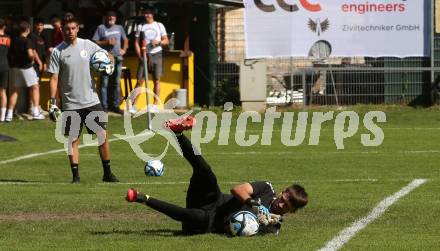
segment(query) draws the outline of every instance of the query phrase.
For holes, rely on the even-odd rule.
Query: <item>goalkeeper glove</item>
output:
[[[61,110],[57,107],[56,103],[56,99],[54,98],[50,98],[49,103],[49,116],[52,121],[56,122],[59,118],[61,115]]]
[[[279,215],[270,213],[268,219],[268,225],[274,225],[282,222],[282,217]]]
[[[261,205],[260,201],[255,200],[251,198],[250,198],[245,201],[245,202],[247,205],[258,210],[258,214],[263,214],[268,215],[270,212],[268,208],[263,205]]]
[[[255,200],[251,198],[248,199],[244,202],[253,209],[252,210],[256,215],[260,223],[266,226],[267,225],[269,224],[270,214],[270,212],[268,208],[263,205],[261,205],[260,201]]]

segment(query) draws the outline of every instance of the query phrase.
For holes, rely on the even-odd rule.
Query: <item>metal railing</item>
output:
[[[366,104],[429,104],[431,100],[431,86],[440,71],[440,35],[436,34],[432,27],[431,38],[431,44],[432,58],[419,57],[395,58],[388,57],[380,58],[357,57],[343,58],[331,57],[325,63],[317,62],[309,57],[299,57],[264,59],[267,66],[267,100],[268,104],[288,105],[292,104],[307,105],[343,105]],[[217,35],[216,40],[218,59],[218,64],[215,74],[216,87],[221,93],[225,93],[224,88],[238,86],[239,78],[239,64],[245,57],[245,50],[243,9],[226,7],[217,10]]]

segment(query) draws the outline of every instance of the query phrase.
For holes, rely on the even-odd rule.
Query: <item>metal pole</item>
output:
[[[435,49],[434,45],[435,41],[435,21],[434,23],[435,15],[435,7],[434,0],[431,0],[430,13],[431,21],[431,25],[430,30],[431,28],[430,35],[430,47],[431,51],[430,55],[431,63],[431,82],[430,84],[434,83],[435,79],[435,74],[434,70],[435,64]]]
[[[337,91],[335,86],[335,82],[334,80],[332,68],[331,64],[329,64],[329,66],[331,77],[332,84],[334,92],[334,94],[336,105],[337,106],[339,107],[339,104]]]
[[[306,100],[307,102],[306,95],[307,94],[306,87],[306,73],[303,69],[302,71],[302,75],[301,73],[302,80],[303,96],[303,111],[305,111],[306,107]]]
[[[146,57],[147,51],[147,45],[145,40],[143,40],[142,45],[143,62],[144,68],[145,79],[146,91],[146,99],[147,119],[147,128],[150,130],[152,130],[151,125],[151,116],[149,104],[149,83],[148,70],[147,55]],[[145,34],[144,37],[145,39]]]
[[[290,96],[290,100],[289,104],[291,104],[295,101],[293,100],[294,96],[293,91],[294,91],[293,76],[293,57],[290,57],[290,89],[291,93]],[[286,97],[288,96],[286,92]]]

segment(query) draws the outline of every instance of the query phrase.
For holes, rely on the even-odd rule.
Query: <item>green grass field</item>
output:
[[[366,147],[361,144],[360,134],[368,131],[361,127],[356,135],[345,141],[345,150],[337,150],[333,138],[334,120],[323,124],[319,146],[308,146],[308,135],[304,143],[296,147],[285,147],[280,140],[281,119],[276,120],[271,146],[256,145],[248,147],[237,146],[234,139],[236,116],[234,118],[228,145],[219,146],[216,139],[207,144],[202,144],[202,152],[216,173],[223,191],[227,193],[234,183],[258,180],[270,180],[278,191],[295,181],[304,185],[310,196],[309,206],[294,215],[287,216],[279,236],[261,236],[249,238],[231,238],[226,236],[211,234],[190,237],[179,235],[180,224],[144,206],[126,203],[124,199],[127,188],[134,187],[155,197],[184,206],[186,189],[191,172],[190,165],[171,148],[163,160],[166,168],[164,177],[146,177],[143,172],[143,162],[135,156],[128,143],[121,140],[111,142],[113,171],[122,182],[118,184],[105,184],[101,182],[102,169],[96,147],[85,147],[80,149],[80,162],[81,184],[75,185],[69,184],[71,176],[66,154],[62,152],[49,153],[25,159],[3,163],[20,156],[60,149],[64,146],[54,139],[55,125],[48,120],[40,122],[20,121],[0,125],[0,133],[18,138],[17,142],[0,142],[0,250],[264,250],[316,250],[322,247],[342,230],[366,215],[383,199],[395,193],[414,179],[422,178],[428,181],[395,203],[380,217],[356,234],[342,249],[350,250],[437,250],[440,246],[440,185],[439,181],[440,143],[440,108],[420,109],[401,107],[361,107],[346,108],[359,112],[362,120],[364,112],[371,110],[383,110],[387,116],[387,122],[378,124],[383,129],[385,136],[383,144],[377,147]],[[144,151],[159,154],[165,145],[164,137],[157,136],[142,144]],[[122,118],[111,117],[109,127],[110,134],[124,134]],[[263,123],[253,123],[248,126],[252,134],[261,135]],[[134,120],[136,132],[145,129],[145,118],[141,117]]]

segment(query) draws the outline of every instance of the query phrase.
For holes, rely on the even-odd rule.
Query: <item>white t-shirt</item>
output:
[[[138,38],[140,37],[140,33],[143,32],[144,34],[144,40],[146,41],[147,45],[147,49],[148,53],[153,54],[157,53],[163,50],[161,46],[153,47],[152,42],[152,40],[161,41],[161,37],[167,35],[166,30],[163,24],[159,22],[154,21],[153,23],[149,24],[147,23],[138,25],[136,32],[135,37]]]

